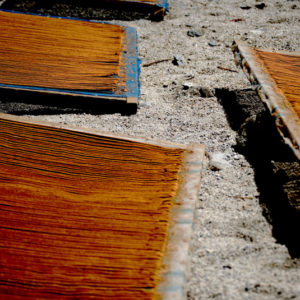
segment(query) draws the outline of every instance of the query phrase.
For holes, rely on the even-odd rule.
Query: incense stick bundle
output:
[[[74,298],[129,299],[154,299],[161,293],[156,288],[162,280],[162,270],[169,262],[164,259],[171,235],[170,227],[174,226],[171,215],[177,210],[187,221],[186,210],[183,199],[176,200],[184,184],[183,172],[188,171],[189,167],[184,167],[184,160],[193,152],[183,147],[151,145],[147,143],[79,131],[64,129],[28,122],[6,115],[0,115],[0,277],[0,298]],[[194,169],[189,186],[189,200],[194,206],[200,176]],[[180,247],[182,262],[185,258],[185,245],[187,241],[186,229],[180,229],[180,235],[186,239],[183,243],[176,241],[175,248]],[[203,151],[201,147],[201,155],[197,155],[197,159],[202,159]],[[193,206],[189,213],[193,214]]]
[[[136,12],[140,13],[143,12],[149,14],[155,14],[152,17],[159,14],[159,18],[156,20],[162,20],[165,14],[168,9],[168,0],[100,0],[73,1],[53,0],[49,0],[45,3],[46,1],[36,0],[34,5],[29,1],[13,0],[15,1],[7,1],[4,5],[4,7],[14,10],[14,9],[28,11],[28,9],[31,11],[41,8],[45,9],[53,7],[57,8],[61,5],[67,5],[72,11],[72,8],[87,7],[85,8],[92,7],[95,11],[99,8],[104,9],[106,13],[103,14],[101,19],[114,16],[113,20],[122,17],[121,15],[127,12]],[[119,15],[112,13],[115,11],[119,11]]]
[[[137,5],[147,5],[151,7],[156,7],[156,9],[154,12],[154,13],[158,13],[158,9],[162,10],[161,11],[161,18],[163,18],[165,14],[168,9],[169,5],[168,4],[168,0],[106,0],[103,2],[108,3],[116,3],[117,5],[118,1],[120,3],[133,3]]]
[[[296,112],[300,119],[300,56],[294,55],[276,53],[256,50],[257,57],[262,63],[266,70],[274,80],[286,99],[290,102],[293,108]]]
[[[45,17],[0,11],[0,83],[2,87],[35,89],[41,91],[55,91],[59,93],[70,93],[103,97],[104,92],[109,96],[122,97],[126,99],[126,94],[130,88],[126,86],[128,80],[127,69],[127,59],[125,53],[128,49],[128,31],[125,27],[109,24],[104,24],[92,22]],[[135,40],[131,47],[136,51]]]
[[[292,53],[277,53],[248,47],[245,43],[239,41],[234,44],[233,49],[236,61],[242,67],[252,84],[256,86],[261,99],[265,102],[275,120],[275,123],[279,132],[287,143],[290,145],[296,155],[300,160],[300,54]]]

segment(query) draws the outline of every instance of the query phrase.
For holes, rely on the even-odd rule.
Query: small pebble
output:
[[[187,30],[187,35],[191,37],[200,37],[201,35],[199,32],[191,30],[189,30],[188,32]]]
[[[175,55],[172,61],[173,64],[179,66],[184,66],[186,64],[185,60],[183,56],[179,54]]]
[[[259,9],[264,9],[266,7],[265,3],[258,3],[260,4],[256,4],[255,7]]]
[[[256,35],[259,35],[263,34],[263,31],[258,29],[254,30],[251,30],[250,32]]]
[[[245,5],[247,6],[241,6],[240,8],[244,10],[248,10],[251,9],[251,6]]]
[[[225,265],[224,264],[223,269],[231,269],[233,268],[229,265]]]
[[[200,87],[199,89],[200,95],[201,97],[206,98],[214,97],[215,96],[214,91],[214,90],[204,87]]]
[[[193,84],[190,82],[185,82],[183,85],[183,89],[186,90],[187,90],[193,87]]]
[[[213,47],[217,46],[216,42],[214,41],[209,41],[208,44],[209,46]]]
[[[209,160],[210,158],[209,165],[211,170],[216,171],[224,169],[228,167],[229,165],[230,164],[226,161],[224,153],[220,152],[215,152],[217,153],[213,153],[209,154]]]
[[[186,77],[185,78],[186,80],[190,80],[194,78],[196,76],[189,74],[184,76]]]

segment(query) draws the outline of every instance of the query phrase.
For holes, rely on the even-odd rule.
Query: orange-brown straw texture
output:
[[[0,83],[3,84],[60,89],[99,91],[112,91],[124,89],[125,76],[123,59],[122,54],[124,38],[126,34],[123,27],[115,25],[45,17],[21,14],[0,11]]]
[[[0,299],[51,299],[55,298],[82,299],[88,298],[103,299],[152,299],[156,298],[155,289],[160,278],[159,273],[162,267],[162,258],[166,246],[170,212],[177,192],[184,149],[172,149],[146,144],[51,127],[13,121],[5,118],[0,119]]]
[[[257,50],[255,52],[258,57],[269,74],[274,80],[279,88],[282,92],[285,97],[291,104],[298,116],[300,117],[300,56],[268,52]]]

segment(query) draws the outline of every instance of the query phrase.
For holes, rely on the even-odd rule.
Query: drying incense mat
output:
[[[103,2],[110,3],[116,3],[114,4],[120,3],[124,3],[140,5],[144,7],[153,7],[154,9],[153,14],[156,15],[160,15],[160,19],[162,19],[167,11],[168,11],[168,0],[106,0]]]
[[[73,129],[32,121],[0,113],[0,299],[15,298],[39,299],[52,298],[142,299],[185,299],[185,285],[188,272],[188,252],[193,220],[194,208],[200,182],[204,149],[202,145],[186,146],[168,143],[149,143],[142,140],[100,134],[82,129]]]
[[[78,16],[78,10],[84,9],[84,13],[79,16],[88,19],[111,20],[130,20],[144,18],[158,21],[162,21],[168,9],[168,0],[88,0],[75,0],[71,1],[65,0],[50,0],[46,1],[38,0],[34,1],[28,0],[6,0],[2,7],[6,9],[14,10],[18,11],[39,13],[43,15]]]
[[[241,66],[253,86],[255,86],[261,99],[266,105],[274,118],[276,126],[285,141],[293,150],[298,159],[300,159],[300,54],[285,52],[271,52],[253,48],[248,46],[243,42],[239,41],[234,43],[233,47],[233,51],[236,63]]]
[[[136,3],[141,3],[145,4],[154,5],[156,6],[165,8],[167,11],[168,7],[168,1],[166,0],[106,0],[106,2],[126,2],[131,3],[129,2]]]
[[[1,10],[0,15],[0,88],[33,91],[45,93],[63,94],[88,97],[92,98],[120,100],[138,104],[139,92],[139,62],[137,56],[136,33],[133,28],[103,23],[85,21],[81,20],[56,18],[10,12]]]

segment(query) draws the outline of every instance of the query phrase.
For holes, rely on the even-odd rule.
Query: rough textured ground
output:
[[[251,87],[242,72],[235,67],[230,47],[234,39],[246,40],[251,45],[275,50],[300,51],[300,1],[279,0],[275,1],[265,1],[266,6],[263,10],[254,6],[262,2],[251,0],[241,1],[237,0],[171,0],[169,13],[163,22],[158,23],[143,19],[116,22],[136,27],[139,37],[139,55],[144,64],[163,59],[172,59],[176,55],[181,55],[185,61],[182,66],[173,65],[172,60],[141,68],[141,103],[136,115],[75,113],[65,110],[32,115],[29,117],[119,133],[183,143],[202,143],[206,145],[209,159],[205,169],[197,206],[191,256],[192,262],[192,272],[188,284],[188,299],[300,299],[300,260],[291,256],[292,250],[277,242],[273,235],[272,227],[264,215],[260,188],[256,183],[256,171],[243,156],[235,150],[237,132],[232,129],[221,103],[210,91],[217,89],[228,89],[240,92]],[[291,228],[295,240],[299,239],[299,228]],[[188,31],[197,31],[201,36],[193,38],[187,34]],[[227,68],[233,71],[222,70],[217,67]],[[2,104],[2,110],[10,110]],[[66,13],[72,15],[72,9]],[[243,19],[237,22],[230,20]],[[251,9],[241,9],[246,6]]]

